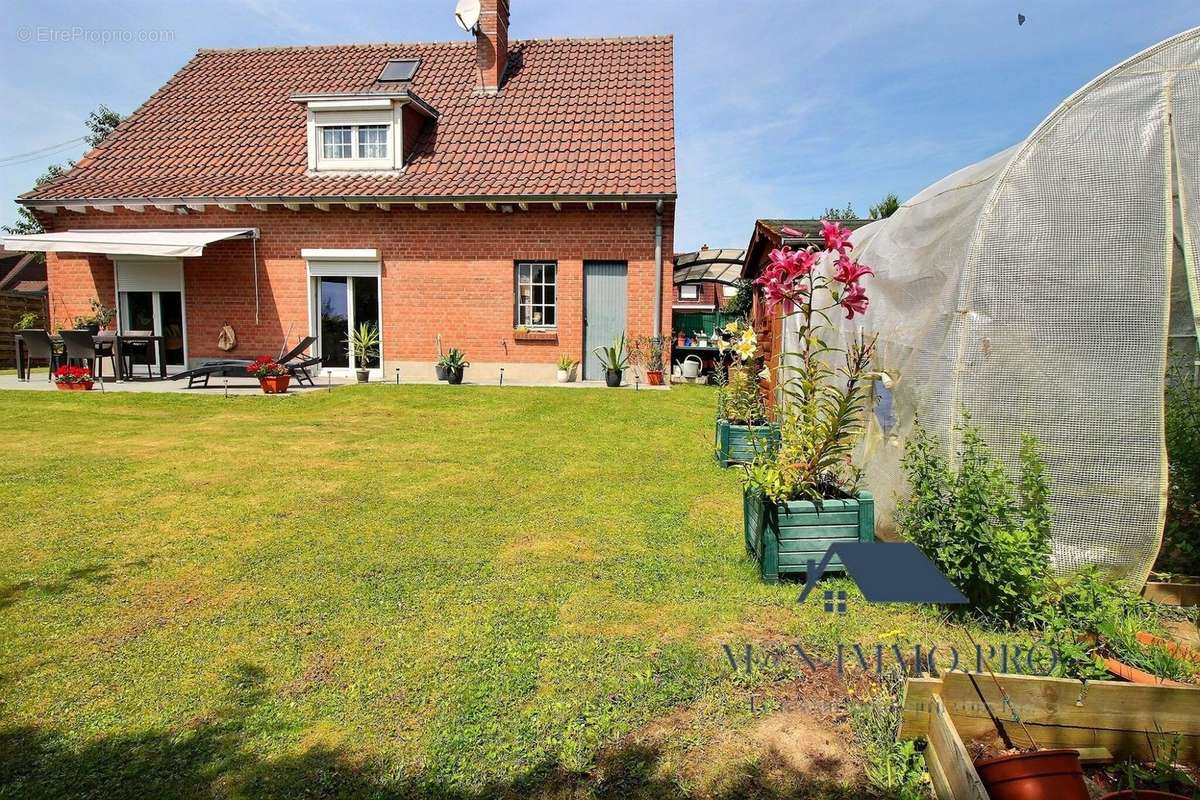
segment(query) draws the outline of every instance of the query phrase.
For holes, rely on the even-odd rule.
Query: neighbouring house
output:
[[[65,325],[96,297],[117,307],[120,329],[177,333],[167,356],[170,369],[229,354],[216,348],[220,329],[228,322],[238,335],[237,358],[276,353],[305,334],[317,336],[326,371],[350,371],[347,337],[362,322],[379,325],[383,355],[371,363],[376,376],[432,377],[437,341],[467,351],[473,380],[511,379],[552,380],[560,353],[581,359],[586,380],[603,377],[592,350],[621,334],[670,333],[675,189],[672,37],[509,41],[507,0],[484,0],[474,42],[202,50],[66,175],[19,197],[49,233],[4,238],[7,249],[46,251],[52,324]]]
[[[821,219],[758,219],[747,248],[741,277],[752,281],[760,276],[769,262],[769,255],[772,250],[788,246],[795,250],[821,245]],[[782,312],[779,308],[770,314],[766,308],[760,291],[755,291],[751,319],[760,351],[767,365],[778,366],[779,357],[784,348],[782,340]],[[772,369],[769,382],[768,403],[774,404],[777,393],[777,370]],[[869,219],[839,220],[843,226],[856,230],[874,221]],[[803,235],[799,236],[783,233],[785,228]]]

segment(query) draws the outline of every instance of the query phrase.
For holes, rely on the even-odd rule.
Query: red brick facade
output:
[[[548,204],[531,204],[526,211],[503,213],[472,203],[462,212],[449,205],[430,205],[426,212],[404,203],[385,210],[363,204],[358,211],[334,205],[328,212],[307,205],[294,212],[277,205],[260,212],[244,205],[231,213],[213,206],[184,216],[147,208],[141,214],[117,207],[114,213],[65,211],[40,217],[48,231],[95,228],[258,227],[259,321],[256,325],[251,241],[242,239],[209,244],[202,256],[183,259],[188,347],[191,360],[225,356],[215,345],[221,326],[228,321],[239,336],[235,358],[277,353],[289,327],[292,342],[310,331],[307,270],[302,248],[370,248],[378,250],[381,263],[384,369],[389,370],[403,362],[433,363],[438,332],[445,346],[461,347],[477,365],[548,365],[532,374],[551,375],[551,366],[563,352],[582,359],[582,266],[587,259],[628,262],[628,334],[635,336],[652,332],[655,285],[655,212],[653,203],[630,203],[625,211],[617,204],[597,204],[591,212],[583,204],[565,204],[559,212]],[[68,325],[73,317],[85,312],[93,296],[114,305],[114,263],[106,256],[50,252],[47,259],[51,315],[55,325]],[[558,341],[522,342],[514,339],[514,262],[528,259],[558,262]],[[662,332],[669,335],[674,298],[671,261],[674,206],[667,202],[663,212]]]

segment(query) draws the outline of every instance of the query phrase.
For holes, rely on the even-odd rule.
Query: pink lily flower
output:
[[[848,286],[838,302],[847,310],[847,319],[853,319],[856,314],[864,314],[868,308],[869,300],[861,284],[854,283]]]
[[[821,220],[822,230],[821,232],[825,242],[827,250],[842,252],[853,247],[850,241],[852,231],[836,221]]]
[[[847,285],[855,284],[864,276],[874,274],[873,270],[869,267],[851,259],[847,255],[843,254],[837,259],[836,266],[836,272],[834,276],[835,280]]]

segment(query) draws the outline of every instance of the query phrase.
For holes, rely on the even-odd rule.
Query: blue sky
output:
[[[1200,7],[1195,0],[970,0],[818,3],[754,0],[513,0],[513,38],[658,34],[675,34],[678,202],[676,249],[745,245],[755,217],[818,215],[826,206],[850,203],[861,213],[890,190],[905,198],[947,173],[1019,141],[1068,94],[1111,65],[1176,32],[1200,25]],[[3,159],[80,137],[83,119],[99,102],[128,114],[202,47],[464,39],[452,20],[453,0],[393,0],[377,3],[300,0],[226,0],[81,3],[58,0],[6,0],[0,19],[0,106],[9,109],[0,131],[0,221],[11,222],[17,211],[10,199],[29,188],[48,163],[81,156],[82,144],[16,165]]]

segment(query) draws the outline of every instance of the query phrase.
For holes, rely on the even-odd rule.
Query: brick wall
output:
[[[14,326],[20,316],[27,311],[36,313],[40,316],[45,317],[45,301],[44,297],[8,292],[0,292],[0,368],[12,368],[16,366]]]
[[[277,205],[260,212],[243,205],[231,213],[213,206],[184,216],[147,208],[142,214],[118,207],[114,213],[61,211],[54,215],[39,215],[48,230],[103,228],[258,227],[262,235],[257,244],[260,318],[255,324],[251,242],[235,240],[210,245],[201,257],[183,259],[189,351],[191,359],[224,356],[215,346],[220,327],[228,320],[239,337],[238,357],[277,352],[288,328],[293,342],[308,331],[306,263],[300,254],[301,248],[374,248],[380,251],[382,270],[384,360],[389,361],[432,361],[436,353],[435,335],[441,332],[444,345],[465,348],[471,361],[552,364],[562,352],[582,359],[582,268],[584,260],[623,260],[629,262],[628,331],[633,336],[649,333],[653,325],[655,212],[652,204],[629,204],[628,209],[598,204],[592,212],[582,205],[564,205],[560,212],[545,204],[503,214],[472,203],[462,212],[450,206],[431,206],[424,213],[408,205],[394,205],[388,211],[365,205],[357,211],[335,206],[328,213],[309,206],[294,212]],[[513,335],[513,264],[525,259],[558,261],[558,343],[516,342]],[[48,253],[49,299],[53,318],[59,325],[86,311],[93,296],[115,304],[113,263],[107,256]],[[662,331],[669,333],[672,303],[673,204],[664,207]]]

